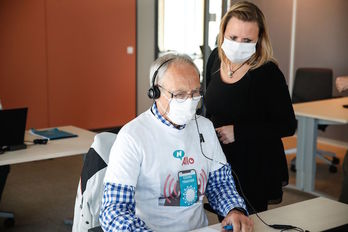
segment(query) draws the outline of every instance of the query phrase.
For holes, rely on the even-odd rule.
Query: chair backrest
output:
[[[104,187],[103,182],[106,170],[108,164],[110,151],[112,146],[113,145],[117,135],[109,132],[103,132],[98,134],[94,137],[94,141],[85,157],[76,197],[73,224],[73,232],[82,231],[86,231],[89,229],[99,225],[99,214],[103,193]]]
[[[296,72],[293,90],[292,99],[292,103],[297,103],[325,99],[332,98],[332,89],[333,73],[331,69],[327,68],[298,68]]]

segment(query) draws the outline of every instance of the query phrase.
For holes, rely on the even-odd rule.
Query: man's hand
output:
[[[219,138],[220,141],[224,144],[226,144],[231,143],[235,141],[234,132],[234,126],[232,125],[226,125],[228,126],[223,126],[215,129]]]
[[[253,231],[254,222],[250,218],[246,216],[241,212],[237,210],[231,210],[222,222],[221,224],[222,226],[222,231],[227,231],[223,229],[224,226],[229,225],[233,225],[233,232],[249,232]]]
[[[348,76],[344,76],[340,77],[337,77],[336,80],[336,86],[339,92],[341,92],[348,89]]]

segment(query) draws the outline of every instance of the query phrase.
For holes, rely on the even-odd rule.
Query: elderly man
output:
[[[104,231],[187,231],[208,225],[202,202],[204,194],[213,208],[221,215],[226,216],[221,225],[232,224],[235,231],[251,231],[253,226],[252,220],[248,218],[244,201],[236,190],[230,168],[223,153],[211,122],[206,118],[196,116],[195,112],[201,97],[199,71],[191,59],[185,55],[168,54],[157,59],[152,65],[150,73],[150,79],[151,87],[147,95],[154,100],[152,107],[127,124],[121,129],[111,150],[109,162],[104,181],[105,185],[100,218],[101,225]]]

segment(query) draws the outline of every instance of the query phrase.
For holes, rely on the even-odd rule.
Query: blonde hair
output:
[[[243,2],[238,2],[232,5],[228,11],[224,16],[220,24],[220,29],[218,37],[218,51],[220,60],[226,64],[228,63],[228,59],[222,49],[221,46],[224,40],[224,36],[227,24],[233,16],[234,17],[242,21],[247,22],[256,22],[258,26],[259,30],[258,40],[256,46],[256,51],[247,63],[251,66],[250,69],[255,69],[267,62],[270,61],[277,63],[273,57],[273,50],[270,41],[268,32],[265,21],[265,18],[261,10],[254,4],[246,1],[241,1]]]

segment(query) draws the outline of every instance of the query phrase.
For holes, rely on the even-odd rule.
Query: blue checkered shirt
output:
[[[127,185],[118,185],[109,183],[105,183],[104,192],[102,200],[102,204],[100,214],[100,222],[102,227],[104,231],[151,231],[141,219],[136,217],[135,212],[135,187]]]
[[[133,186],[110,183],[105,183],[104,191],[100,213],[100,222],[104,231],[151,231],[141,219],[136,216],[135,211],[135,187]],[[237,208],[246,211],[246,206],[244,200],[239,195],[236,189],[232,175],[230,165],[225,165],[213,172],[210,172],[209,175],[205,194],[212,208],[219,214],[223,216],[226,216],[230,210]],[[152,107],[152,111],[157,118],[167,125],[165,120],[158,112],[155,103]]]

